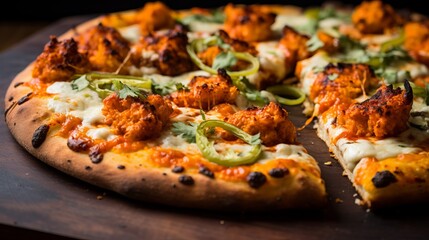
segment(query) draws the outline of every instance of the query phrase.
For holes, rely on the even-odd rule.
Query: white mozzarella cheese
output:
[[[55,82],[47,88],[47,93],[56,95],[48,100],[48,108],[56,113],[69,114],[82,119],[82,125],[84,126],[102,122],[104,121],[104,117],[101,111],[103,106],[102,101],[99,97],[97,93],[87,88],[80,91],[73,90],[70,82]]]

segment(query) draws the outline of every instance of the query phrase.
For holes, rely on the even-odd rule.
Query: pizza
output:
[[[360,204],[370,207],[379,207],[429,201],[429,106],[429,74],[426,48],[429,26],[424,16],[414,13],[403,13],[380,1],[374,1],[352,6],[326,4],[309,8],[287,5],[252,4],[248,5],[231,3],[212,9],[197,7],[175,11],[162,2],[148,2],[140,8],[106,14],[83,23],[59,36],[51,35],[38,57],[12,80],[5,96],[6,122],[16,141],[39,160],[74,177],[133,199],[186,208],[251,211],[325,207],[328,197],[318,160],[307,152],[305,139],[298,142],[298,132],[310,124],[314,126],[314,133],[323,140],[335,159],[339,161],[350,181],[360,195]],[[288,107],[300,105],[308,119],[304,126],[297,126],[290,119]]]

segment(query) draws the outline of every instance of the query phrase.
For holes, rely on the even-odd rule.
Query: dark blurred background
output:
[[[0,8],[0,52],[7,49],[36,32],[62,18],[83,15],[97,15],[119,11],[140,8],[148,1],[140,0],[86,0],[52,1],[5,0]],[[355,6],[362,2],[359,0],[341,1],[325,0],[321,1],[291,0],[268,0],[264,1],[222,0],[201,0],[197,1],[183,0],[165,0],[164,3],[173,9],[184,9],[192,7],[196,7],[213,8],[225,5],[230,2],[241,4],[278,4],[295,5],[305,7],[318,6],[328,1]],[[421,13],[429,16],[429,8],[426,0],[404,0],[400,1],[386,0],[384,2],[391,4],[396,9],[404,9]]]
[[[140,0],[76,0],[49,2],[43,1],[6,0],[0,10],[0,20],[55,20],[63,17],[84,14],[99,14],[136,8],[143,6],[146,1]],[[188,8],[193,6],[206,7],[215,7],[224,5],[230,2],[239,3],[260,3],[289,4],[303,6],[309,6],[318,5],[327,1],[284,0],[250,1],[245,1],[201,0],[197,1],[183,0],[166,0],[165,3],[170,7],[174,9],[179,9]],[[429,8],[425,6],[429,3],[424,0],[404,0],[400,1],[384,0],[395,7],[400,8],[407,8],[425,14],[429,12]],[[338,1],[340,2],[355,5],[362,1],[352,0],[350,1]]]

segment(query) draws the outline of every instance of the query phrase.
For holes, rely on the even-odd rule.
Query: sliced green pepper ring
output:
[[[96,91],[99,97],[103,99],[114,91],[111,89],[101,87],[107,85],[112,84],[112,82],[116,80],[121,82],[129,86],[135,87],[140,89],[144,89],[151,90],[152,84],[152,80],[144,77],[131,76],[127,75],[121,75],[108,73],[92,72],[93,73],[82,74],[76,75],[72,78],[76,79],[80,77],[84,76],[87,81],[89,82],[88,86],[91,90]]]
[[[247,133],[233,125],[219,120],[205,120],[198,125],[196,132],[196,143],[205,158],[210,161],[224,166],[236,166],[240,165],[249,164],[255,162],[259,156],[262,148],[261,141],[259,138],[259,135],[251,135]],[[252,146],[251,150],[245,153],[241,153],[241,157],[235,154],[222,154],[218,153],[214,147],[214,142],[209,140],[205,134],[205,130],[212,127],[219,127],[226,130],[247,143]]]
[[[267,88],[266,91],[273,93],[278,102],[285,105],[296,105],[300,104],[304,101],[306,97],[304,92],[298,88],[296,87],[285,85],[275,85],[277,86],[272,86]],[[294,97],[293,99],[283,97],[281,96],[285,96],[286,95]]]
[[[252,75],[258,71],[260,66],[259,61],[257,58],[248,53],[240,52],[236,52],[232,51],[233,55],[238,59],[243,60],[249,62],[252,66],[249,68],[244,70],[238,71],[227,71],[228,75],[233,78],[244,76]],[[217,69],[212,68],[212,67],[205,65],[198,57],[195,51],[198,47],[205,40],[203,39],[197,39],[188,44],[187,47],[187,51],[190,56],[192,61],[201,69],[212,74],[217,74]]]

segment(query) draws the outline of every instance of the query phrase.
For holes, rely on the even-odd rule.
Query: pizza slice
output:
[[[304,98],[288,99],[272,93],[279,89],[292,90],[292,95],[301,93],[295,88],[281,85],[281,81],[293,68],[284,52],[283,45],[269,40],[276,32],[270,29],[275,15],[267,6],[251,6],[248,11],[242,6],[227,5],[224,11],[228,19],[214,32],[191,30],[197,26],[182,24],[189,17],[195,16],[186,11],[172,11],[160,2],[146,4],[142,9],[104,16],[85,23],[59,37],[53,35],[38,58],[13,80],[6,94],[6,121],[14,137],[29,152],[42,161],[66,173],[95,185],[114,191],[134,199],[190,208],[251,211],[293,208],[320,208],[326,204],[326,191],[317,162],[297,139],[295,125],[290,121],[286,108],[279,102],[299,104]],[[200,8],[197,16],[215,18],[215,13]],[[234,16],[244,14],[250,20],[236,23]],[[253,27],[261,31],[257,38],[245,31]]]
[[[308,42],[308,48],[315,50],[312,56],[299,62],[295,74],[300,80],[301,86],[308,98],[304,112],[310,116],[309,122],[317,117],[316,129],[318,136],[324,140],[335,158],[341,163],[345,172],[363,200],[358,203],[371,207],[384,207],[406,203],[427,202],[429,198],[428,186],[429,172],[428,92],[428,70],[422,57],[425,45],[422,29],[427,29],[426,24],[410,20],[417,16],[409,16],[408,20],[396,13],[390,5],[377,1],[361,3],[354,9],[332,15],[329,21],[336,24],[327,25],[320,13],[316,16],[318,26],[313,40]],[[318,37],[328,34],[329,38]]]

